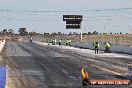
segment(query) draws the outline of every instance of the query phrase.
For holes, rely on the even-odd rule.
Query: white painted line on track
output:
[[[122,74],[114,71],[112,71],[110,70],[99,66],[93,65],[91,66],[96,67],[100,69],[111,73],[116,75],[120,75]]]

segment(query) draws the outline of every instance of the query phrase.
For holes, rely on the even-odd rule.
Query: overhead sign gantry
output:
[[[82,15],[63,15],[63,21],[66,21],[66,29],[80,29],[81,27],[81,23],[83,18]]]

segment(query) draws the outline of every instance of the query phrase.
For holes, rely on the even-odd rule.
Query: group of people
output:
[[[66,42],[66,46],[70,46],[71,44],[72,39],[71,41],[71,39],[67,39]],[[57,43],[56,39],[53,39],[52,41],[52,45],[56,45]],[[62,46],[62,39],[60,39],[58,44],[60,45],[58,46]]]
[[[105,53],[110,53],[110,50],[109,49],[111,45],[109,42],[105,42],[104,45],[105,49],[104,50]],[[99,45],[100,46],[98,42],[94,42],[96,43],[92,45],[95,47],[95,54],[98,54]]]
[[[109,49],[111,45],[109,42],[105,42],[104,45],[105,49],[104,50],[105,53],[109,53],[111,51]],[[92,45],[95,47],[95,54],[98,54],[99,53],[98,50],[100,46],[98,42],[96,42]],[[66,43],[65,44],[66,46],[70,46],[72,41],[71,39],[69,39],[65,40]],[[57,44],[57,40],[55,39],[52,40],[52,45],[56,45]],[[64,42],[61,38],[58,43],[60,47],[61,46],[62,48],[62,42]]]

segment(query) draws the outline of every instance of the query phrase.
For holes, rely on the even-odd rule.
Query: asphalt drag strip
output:
[[[86,62],[88,64],[94,64],[82,58],[78,57],[65,53],[62,54],[61,52],[53,51],[57,49],[53,47],[51,47],[52,49],[47,48],[49,47],[41,47],[31,43],[19,42],[7,42],[5,50],[4,57],[6,64],[7,71],[6,75],[6,83],[9,87],[10,88],[83,88],[82,84],[81,75],[81,71],[83,64],[82,62]],[[99,68],[92,66],[89,65],[89,71],[90,79],[121,79],[119,78],[118,78],[106,71],[104,71]],[[119,88],[129,88],[129,86],[127,85],[97,85],[95,86],[93,85],[89,85],[85,88],[112,88],[110,87]],[[80,59],[80,61],[77,60]]]

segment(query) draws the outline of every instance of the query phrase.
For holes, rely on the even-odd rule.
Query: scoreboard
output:
[[[66,29],[80,29],[81,27],[82,17],[83,19],[82,15],[63,15],[63,21],[66,21]]]

